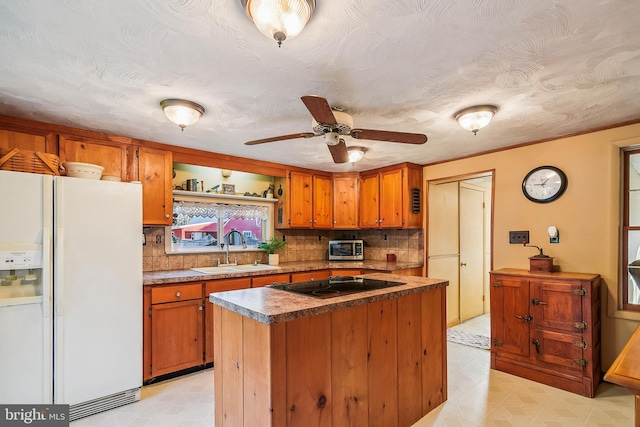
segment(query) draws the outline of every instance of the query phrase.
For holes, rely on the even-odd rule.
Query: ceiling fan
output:
[[[312,126],[313,132],[305,132],[278,136],[244,142],[247,146],[277,141],[300,138],[309,138],[319,136],[323,136],[335,163],[345,163],[349,161],[349,154],[344,140],[340,136],[347,135],[357,139],[363,139],[412,144],[424,144],[427,140],[427,136],[423,134],[353,128],[353,120],[350,115],[339,111],[333,111],[325,98],[314,95],[305,95],[300,98],[313,117]]]

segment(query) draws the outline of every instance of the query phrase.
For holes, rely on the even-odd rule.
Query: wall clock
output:
[[[524,178],[522,184],[522,190],[525,196],[531,201],[539,203],[547,203],[555,200],[563,194],[567,186],[567,177],[565,173],[557,167],[551,166],[541,166],[531,170]]]

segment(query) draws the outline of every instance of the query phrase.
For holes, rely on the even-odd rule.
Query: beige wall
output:
[[[640,145],[640,124],[637,124],[513,149],[424,167],[424,177],[427,181],[491,170],[495,171],[495,185],[493,239],[493,269],[510,267],[528,269],[529,257],[537,253],[537,249],[508,244],[508,230],[530,230],[530,243],[544,248],[544,253],[554,257],[554,262],[563,271],[600,273],[604,281],[603,307],[602,350],[603,370],[609,367],[640,321],[640,313],[621,312],[616,309],[618,289],[618,253],[620,188],[619,146]],[[536,204],[525,198],[521,189],[522,180],[528,171],[541,165],[551,165],[561,168],[568,176],[568,187],[562,198],[547,204]],[[559,230],[561,241],[557,244],[550,244],[546,228],[554,224]],[[468,138],[471,145],[474,138]]]

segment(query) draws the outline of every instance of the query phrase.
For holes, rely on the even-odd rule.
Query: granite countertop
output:
[[[266,324],[285,322],[299,318],[321,314],[350,307],[427,291],[433,289],[448,286],[448,280],[384,273],[370,273],[362,276],[368,278],[401,282],[406,284],[382,289],[369,291],[332,298],[320,299],[267,287],[255,288],[213,293],[209,295],[210,302],[257,321]]]
[[[244,272],[235,272],[212,274],[201,273],[190,269],[148,272],[143,273],[143,285],[150,285],[167,284],[194,281],[211,280],[231,278],[260,276],[264,275],[283,274],[318,270],[335,269],[362,269],[382,271],[394,271],[421,267],[424,265],[420,262],[400,262],[388,263],[385,261],[309,261],[281,263],[278,269],[271,269],[262,271]]]

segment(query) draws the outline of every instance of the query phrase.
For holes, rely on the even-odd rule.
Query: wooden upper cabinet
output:
[[[142,182],[143,204],[143,225],[171,225],[172,221],[172,153],[168,151],[143,147],[137,147],[138,169],[138,180]]]
[[[313,219],[312,228],[333,228],[332,182],[329,177],[314,175],[313,178]]]
[[[360,181],[360,195],[359,199],[360,205],[359,211],[360,215],[360,228],[377,228],[379,224],[379,179],[378,174],[368,175],[363,174]]]
[[[380,173],[380,227],[385,228],[402,228],[403,224],[403,216],[402,209],[405,197],[403,190],[403,179],[404,169],[397,169]]]
[[[358,228],[358,214],[359,206],[358,187],[359,179],[358,175],[341,176],[333,176],[333,224],[334,228],[343,229],[351,229]]]
[[[313,178],[311,174],[292,171],[289,174],[289,189],[288,193],[290,213],[289,214],[289,226],[296,228],[311,228],[312,224],[312,202],[313,194],[312,190],[313,182]]]
[[[288,175],[288,187],[287,204],[289,209],[288,216],[288,226],[292,228],[332,228],[333,223],[332,188],[332,181],[328,176],[320,175],[314,175],[307,173],[294,171],[290,171]]]
[[[122,181],[130,181],[127,165],[127,157],[129,145],[123,143],[93,139],[80,136],[59,135],[59,155],[61,163],[68,162],[79,162],[95,164],[104,167],[103,176],[115,176],[120,177]]]
[[[360,228],[422,228],[422,205],[421,201],[422,189],[422,166],[406,163],[401,165],[380,169],[375,173],[362,174],[360,188]]]
[[[5,129],[0,129],[0,147],[11,149],[17,148],[23,150],[54,154],[58,155],[57,135],[52,132],[35,130],[15,130],[9,128]]]

